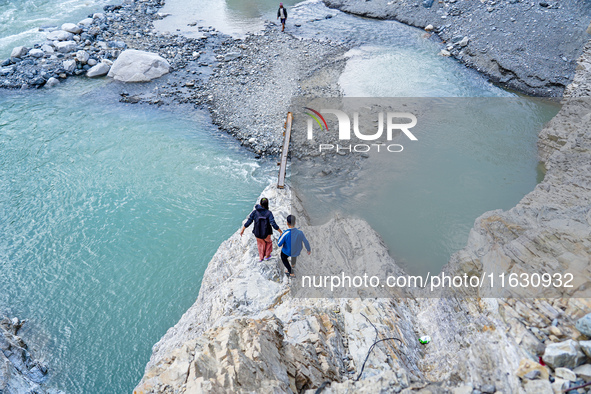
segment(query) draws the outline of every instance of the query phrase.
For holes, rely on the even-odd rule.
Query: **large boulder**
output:
[[[146,82],[160,77],[169,72],[170,66],[166,60],[157,54],[136,50],[125,50],[119,56],[109,71],[108,76],[123,82]]]
[[[562,367],[573,369],[583,363],[585,359],[585,356],[581,350],[579,344],[575,341],[571,339],[563,342],[549,344],[546,348],[545,352],[543,356],[543,361],[548,365],[554,369]]]

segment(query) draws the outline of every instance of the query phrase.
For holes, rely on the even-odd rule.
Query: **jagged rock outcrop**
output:
[[[58,394],[59,392],[52,390],[47,391],[41,385],[46,379],[48,370],[46,366],[34,359],[28,350],[27,346],[18,333],[24,322],[16,318],[11,319],[5,318],[0,318],[0,393],[6,394],[43,393],[50,393]]]
[[[562,110],[540,135],[540,151],[547,170],[545,179],[512,210],[487,212],[477,219],[466,248],[454,255],[444,270],[449,273],[516,272],[573,272],[576,287],[551,298],[530,298],[509,298],[501,291],[497,297],[489,291],[487,299],[478,293],[470,297],[430,298],[361,298],[298,298],[295,283],[284,278],[276,250],[272,261],[258,263],[254,239],[237,233],[221,245],[206,270],[198,300],[155,347],[143,379],[135,389],[135,393],[303,392],[325,386],[325,393],[368,392],[408,392],[422,389],[426,392],[468,392],[541,393],[564,389],[570,383],[537,364],[549,344],[573,340],[573,345],[587,338],[575,328],[575,321],[591,311],[591,299],[582,297],[587,291],[591,250],[591,138],[587,105],[576,105],[577,89],[571,86]],[[337,217],[322,226],[307,226],[301,205],[291,191],[268,187],[263,193],[269,200],[281,227],[285,227],[285,216],[296,211],[302,227],[313,243],[313,255],[300,257],[296,270],[298,275],[319,270],[323,262],[380,260],[379,267],[400,273],[377,234],[362,220]],[[588,46],[574,80],[580,87],[587,86],[591,79],[586,64],[590,50]],[[419,344],[418,337],[429,334],[433,341],[427,345]],[[380,342],[368,353],[375,341],[388,338],[398,338]],[[589,357],[574,362],[589,366]],[[551,384],[547,377],[551,374],[557,379]]]
[[[487,384],[517,392],[521,386],[519,378],[506,372],[517,370],[520,361],[529,356],[509,330],[511,319],[519,322],[521,318],[517,313],[504,321],[501,310],[512,310],[510,305],[493,300],[413,299],[382,298],[378,299],[294,298],[293,284],[284,279],[278,258],[259,264],[254,239],[236,234],[221,245],[206,271],[198,300],[155,347],[144,376],[135,393],[184,392],[301,392],[319,387],[329,381],[333,391],[386,389],[398,391],[411,387],[427,387],[433,382],[442,382],[433,387],[443,390],[460,382]],[[341,254],[355,262],[367,254],[387,259],[395,267],[378,235],[362,220],[337,218],[321,227],[303,227],[309,238],[323,247],[313,247],[313,255],[299,258],[297,273],[313,272],[319,261],[335,261]],[[285,227],[285,218],[290,211],[297,210],[298,204],[291,204],[290,192],[269,187],[262,194],[270,200],[280,226]],[[395,337],[402,341],[389,340],[377,345],[364,363],[369,349],[376,340]],[[420,345],[418,336],[430,334],[434,341],[427,346]],[[374,240],[359,247],[359,238]],[[363,369],[361,380],[354,382]]]

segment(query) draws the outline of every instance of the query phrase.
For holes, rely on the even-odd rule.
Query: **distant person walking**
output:
[[[282,246],[281,259],[286,269],[286,274],[294,278],[295,275],[292,270],[296,265],[297,258],[301,252],[304,245],[309,256],[311,252],[311,248],[309,243],[303,232],[295,227],[296,223],[296,217],[290,214],[287,218],[288,229],[284,232],[282,234],[278,241],[278,246]],[[287,258],[291,256],[291,265]]]
[[[250,226],[250,224],[254,223],[253,232],[257,241],[257,246],[259,254],[259,262],[270,259],[272,248],[272,243],[271,236],[273,232],[273,228],[282,234],[282,231],[277,224],[272,213],[269,209],[269,200],[266,198],[262,198],[255,208],[251,213],[241,229],[240,234],[242,236],[246,228]]]
[[[283,3],[280,3],[279,8],[277,14],[277,19],[280,19],[282,26],[282,32],[284,31],[285,27],[285,23],[288,16],[287,11],[283,6]]]

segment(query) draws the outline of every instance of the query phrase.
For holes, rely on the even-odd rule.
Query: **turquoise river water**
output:
[[[0,94],[0,312],[28,319],[34,352],[47,356],[54,385],[71,393],[130,392],[141,376],[152,346],[196,299],[204,270],[220,243],[236,230],[269,179],[268,166],[258,162],[230,138],[217,135],[205,115],[167,112],[155,109],[117,105],[116,97],[101,98],[100,80],[91,84],[82,80],[69,82],[57,89]]]
[[[35,353],[48,363],[51,373],[50,385],[70,393],[130,393],[141,377],[152,347],[196,299],[204,269],[219,245],[238,228],[261,191],[276,174],[274,163],[257,161],[230,138],[219,134],[205,114],[191,109],[168,110],[119,103],[107,80],[88,81],[80,77],[61,84],[58,88],[0,93],[0,313],[29,320],[24,335]],[[382,234],[393,255],[407,266],[438,270],[454,251],[462,247],[475,218],[489,209],[510,208],[538,182],[536,136],[540,126],[558,110],[555,106],[527,98],[513,116],[533,121],[497,135],[482,130],[465,135],[438,133],[413,150],[388,175],[393,182],[375,193],[372,207],[334,205],[346,211],[352,207]],[[346,96],[408,96],[509,97],[514,95],[496,87],[452,59],[436,56],[442,46],[419,30],[388,21],[371,21],[327,9],[319,1],[308,1],[291,8],[287,29],[298,36],[326,38],[355,44],[340,82]],[[101,9],[104,0],[22,0],[0,2],[0,57],[6,58],[14,45],[33,43],[43,38],[37,27],[75,21]],[[194,21],[238,36],[262,28],[264,19],[274,20],[276,1],[168,0],[163,11],[172,13],[157,28],[174,32],[178,27],[190,34],[187,24]],[[317,199],[330,203],[343,192],[325,187]],[[449,180],[458,178],[463,191],[445,199],[459,184]],[[492,154],[508,142],[512,146],[500,155]],[[404,212],[391,206],[405,207]]]

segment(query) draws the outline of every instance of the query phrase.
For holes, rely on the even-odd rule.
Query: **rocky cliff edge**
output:
[[[557,393],[580,381],[591,378],[583,372],[591,367],[589,356],[584,353],[590,331],[577,321],[591,311],[591,300],[579,296],[588,284],[591,249],[591,134],[589,119],[591,108],[582,97],[591,85],[590,45],[579,61],[573,84],[568,87],[562,109],[540,134],[540,154],[547,171],[544,180],[512,210],[487,212],[477,219],[466,248],[456,254],[445,268],[446,272],[574,272],[576,279],[575,291],[551,298],[360,298],[338,299],[294,297],[275,250],[271,261],[259,263],[254,238],[236,233],[221,245],[207,268],[197,301],[155,346],[144,376],[134,393],[303,392],[320,389],[327,393],[363,392],[484,393]],[[379,236],[363,220],[336,218],[322,226],[308,227],[297,199],[290,189],[280,190],[270,186],[261,194],[269,198],[280,226],[285,229],[285,216],[295,210],[302,219],[300,223],[310,238],[323,245],[298,261],[297,273],[313,270],[315,262],[344,255],[353,260],[363,260],[365,254],[388,256]],[[423,346],[417,339],[426,333],[432,337],[432,343]],[[380,342],[368,353],[375,341],[393,337],[400,339]],[[323,234],[333,234],[330,244],[323,241]],[[394,261],[388,261],[393,270],[398,269]],[[549,366],[538,364],[541,356]]]

